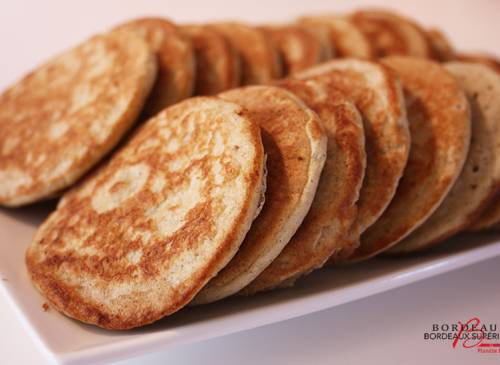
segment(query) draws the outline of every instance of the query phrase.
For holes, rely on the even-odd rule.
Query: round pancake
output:
[[[432,57],[440,62],[445,62],[453,60],[456,58],[456,54],[454,48],[449,40],[444,33],[437,29],[429,29],[426,33],[428,42],[431,48],[432,53]]]
[[[328,27],[330,31],[330,38],[337,56],[342,57],[349,57],[365,59],[369,59],[374,58],[375,54],[369,39],[347,18],[330,15],[321,16],[305,17],[299,19],[300,23],[311,24],[322,24]]]
[[[455,78],[438,63],[420,58],[394,56],[381,60],[384,64],[396,71],[403,85],[411,136],[411,145],[409,159],[393,199],[388,207],[375,223],[362,234],[360,247],[347,260],[356,261],[369,258],[393,246],[421,225],[438,207],[450,190],[461,171],[467,155],[470,141],[470,113],[467,99]]]
[[[321,48],[321,58],[322,62],[330,60],[336,56],[336,51],[331,41],[330,30],[328,26],[322,23],[304,22],[298,22],[293,24],[295,26],[301,28],[305,30],[314,36],[319,43]]]
[[[455,76],[460,86],[465,92],[470,102],[471,114],[471,142],[468,155],[461,173],[450,192],[439,207],[424,224],[388,252],[394,254],[400,254],[420,250],[440,242],[466,227],[476,220],[482,212],[492,197],[496,194],[500,178],[500,117],[498,106],[498,101],[500,97],[500,76],[484,65],[460,62],[445,63],[446,69]]]
[[[242,77],[241,82],[243,85],[264,84],[281,77],[282,75],[281,61],[277,47],[271,39],[260,29],[240,23],[230,22],[218,23],[213,24],[216,29],[223,33],[237,51],[241,60],[241,67]]]
[[[193,303],[198,304],[212,302],[238,292],[248,284],[269,265],[282,250],[302,222],[312,203],[326,156],[326,136],[318,116],[313,112],[298,98],[286,90],[270,86],[254,86],[228,91],[219,96],[225,99],[237,103],[249,110],[261,127],[264,147],[267,157],[267,186],[264,206],[252,225],[238,252],[225,268],[198,294]]]
[[[33,282],[54,308],[75,319],[109,329],[127,329],[151,323],[182,308],[236,253],[258,209],[264,181],[264,154],[259,128],[250,115],[238,105],[212,97],[197,97],[177,104],[160,113],[144,125],[136,135],[99,170],[65,195],[56,209],[41,226],[27,251],[26,262]]]
[[[303,70],[323,61],[322,49],[321,44],[317,37],[303,27],[292,25],[284,26],[272,26],[260,27],[273,41],[277,46],[280,52],[283,65],[283,75],[286,75]]]
[[[422,29],[412,22],[398,15],[383,11],[357,11],[350,16],[350,19],[369,40],[374,49],[376,57],[381,57],[389,55],[406,55],[415,57],[430,58],[431,54],[431,49],[425,33]]]
[[[312,68],[304,72],[297,74],[297,78],[317,80],[320,84],[329,85],[338,90],[356,105],[362,116],[364,125],[367,161],[365,177],[360,193],[358,204],[358,215],[355,224],[353,239],[357,239],[362,232],[376,221],[386,208],[393,197],[407,161],[410,147],[410,138],[403,93],[401,85],[394,72],[385,66],[373,62],[350,59],[334,60]],[[343,252],[338,252],[338,256],[344,256]]]
[[[123,24],[117,27],[117,29],[124,29],[135,32],[143,37],[157,55],[158,61],[158,75],[157,80],[147,103],[145,112],[148,117],[160,111],[165,107],[187,98],[193,94],[195,78],[195,56],[191,42],[188,37],[184,36],[178,27],[170,21],[160,18],[141,18]]]
[[[336,90],[312,80],[297,80],[289,79],[278,82],[277,85],[293,92],[318,114],[326,131],[328,139],[326,162],[322,172],[315,197],[308,213],[298,230],[276,259],[253,281],[242,291],[243,295],[286,285],[292,285],[298,277],[320,267],[337,251],[353,251],[352,240],[347,239],[357,215],[356,204],[364,175],[366,160],[364,145],[364,134],[361,116],[354,105]]]
[[[182,27],[183,32],[189,36],[193,45],[196,57],[196,72],[195,95],[213,95],[223,91],[229,89],[239,86],[241,78],[240,60],[236,50],[221,32],[208,25],[188,25]]]
[[[47,62],[23,78],[0,95],[0,205],[17,206],[47,198],[71,185],[113,148],[137,118],[150,91],[156,75],[156,64],[154,56],[145,42],[133,34],[120,32],[96,36]]]

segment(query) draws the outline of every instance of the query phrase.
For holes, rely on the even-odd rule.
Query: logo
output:
[[[441,341],[450,342],[451,348],[456,350],[460,349],[475,350],[479,353],[487,353],[500,354],[500,330],[495,323],[484,323],[477,317],[473,317],[465,322],[459,321],[455,323],[432,324],[430,331],[424,333],[424,340],[429,341]]]

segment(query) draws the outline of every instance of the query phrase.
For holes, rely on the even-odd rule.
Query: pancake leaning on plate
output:
[[[299,19],[299,22],[306,24],[319,24],[328,27],[330,34],[330,39],[333,47],[336,51],[336,55],[340,57],[349,57],[365,59],[370,59],[375,57],[374,50],[369,40],[348,18],[331,15],[304,17]]]
[[[407,161],[410,147],[410,138],[403,93],[399,80],[393,71],[382,65],[368,61],[349,59],[331,61],[314,67],[295,76],[299,79],[315,79],[318,83],[332,87],[354,102],[362,115],[364,127],[366,156],[367,160],[365,178],[360,193],[358,204],[358,213],[352,239],[357,240],[360,234],[376,221],[386,208],[393,197]],[[350,252],[336,252],[341,258]]]
[[[150,91],[156,76],[156,64],[154,56],[145,42],[139,37],[127,32],[114,32],[93,37],[80,45],[52,59],[23,78],[0,95],[0,205],[17,206],[48,198],[71,185],[107,154],[134,123]]]
[[[164,108],[188,97],[193,94],[195,75],[195,56],[191,42],[180,30],[176,25],[166,19],[158,18],[141,18],[120,25],[115,29],[132,31],[143,37],[157,55],[158,63],[158,76],[154,87],[149,98],[145,108],[145,115],[150,116],[158,112]]]
[[[320,45],[321,53],[321,59],[324,61],[330,60],[336,56],[336,51],[334,46],[331,41],[330,30],[328,26],[322,23],[302,22],[296,22],[291,25],[301,28],[305,30],[314,36]]]
[[[382,59],[382,63],[394,69],[401,80],[404,88],[408,119],[411,135],[411,145],[409,158],[395,195],[388,207],[375,223],[368,228],[361,236],[361,245],[347,261],[357,261],[369,258],[393,246],[423,223],[436,209],[449,192],[460,173],[468,152],[470,140],[470,112],[467,98],[455,78],[438,63],[420,58],[400,57],[395,56]]]
[[[239,85],[241,77],[240,60],[237,51],[226,38],[225,36],[214,28],[208,25],[187,25],[182,27],[182,31],[190,37],[193,45],[196,57],[196,72],[195,95],[213,95],[228,89],[233,88]]]
[[[349,19],[354,23],[369,40],[374,49],[376,58],[391,55],[403,55],[426,58],[430,58],[432,54],[430,43],[425,32],[419,27],[408,19],[389,12],[372,10],[370,11],[358,11],[352,14]]]
[[[468,155],[461,173],[450,192],[439,207],[424,224],[388,252],[392,254],[400,254],[420,250],[440,242],[468,226],[478,218],[492,197],[497,193],[500,181],[500,114],[498,114],[498,102],[500,95],[500,76],[485,65],[460,62],[452,62],[445,64],[446,69],[455,76],[459,84],[466,94],[469,100],[471,109],[471,142]]]
[[[494,230],[500,230],[500,196],[496,196],[484,211],[479,218],[474,221],[467,229],[471,231]],[[500,61],[489,55],[469,54],[461,54],[458,59],[468,62],[475,62],[486,65],[495,71],[500,75]],[[500,103],[491,102],[487,111],[492,115],[500,115]],[[495,98],[500,98],[500,94]],[[494,89],[498,89],[496,86]]]
[[[500,229],[500,198],[497,193],[497,195],[493,200],[493,201],[489,203],[487,207],[475,221],[471,225],[467,227],[467,230],[472,231],[484,231],[489,230],[496,231]]]
[[[249,283],[268,266],[283,249],[302,222],[312,203],[326,156],[326,136],[318,116],[307,107],[301,100],[291,93],[283,89],[270,86],[253,86],[220,93],[220,97],[239,104],[249,110],[262,129],[263,144],[267,155],[267,186],[264,207],[253,223],[238,252],[225,268],[196,296],[193,303],[198,304],[212,302],[238,292]]]
[[[237,51],[241,59],[242,85],[264,84],[282,76],[282,71],[281,62],[278,50],[273,41],[260,29],[242,23],[230,22],[225,22],[221,23],[215,23],[211,25],[224,34]]]
[[[288,75],[305,69],[326,60],[323,55],[321,43],[313,33],[305,28],[295,25],[278,26],[270,26],[260,27],[265,33],[271,37],[278,48],[280,52],[283,65],[283,75]]]
[[[337,251],[352,251],[351,229],[357,215],[356,205],[365,170],[366,159],[364,147],[364,134],[361,116],[354,105],[336,90],[313,80],[301,80],[287,79],[276,84],[293,92],[319,115],[328,137],[327,157],[313,202],[307,215],[296,233],[275,260],[254,280],[240,293],[249,294],[278,287],[292,285],[298,277],[320,267]]]
[[[432,54],[432,58],[440,62],[444,62],[451,61],[456,59],[456,54],[454,48],[449,40],[441,30],[435,29],[428,29],[426,32],[427,39],[431,48]]]
[[[235,254],[258,211],[264,182],[264,154],[259,128],[248,113],[239,106],[217,98],[199,97],[172,106],[147,122],[112,159],[63,197],[56,210],[40,227],[26,253],[26,263],[33,282],[54,308],[75,319],[109,329],[127,329],[151,323],[182,308]]]

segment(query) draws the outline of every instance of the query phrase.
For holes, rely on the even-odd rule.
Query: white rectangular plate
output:
[[[378,258],[362,264],[333,269],[327,268],[317,272],[298,282],[295,287],[245,298],[239,297],[200,307],[189,307],[152,325],[139,329],[123,332],[107,331],[83,324],[65,317],[54,310],[43,311],[44,300],[29,282],[24,263],[24,252],[36,228],[54,205],[48,203],[26,208],[12,210],[0,209],[0,288],[37,346],[49,358],[57,363],[74,364],[114,361],[180,344],[193,342],[216,337],[284,320],[318,311],[385,291],[500,255],[500,234],[464,235],[455,238],[428,254],[404,258]]]

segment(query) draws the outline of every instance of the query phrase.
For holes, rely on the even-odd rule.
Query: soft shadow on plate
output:
[[[58,199],[54,198],[49,200],[37,203],[22,207],[14,208],[10,208],[0,207],[0,213],[33,226],[39,226],[46,218],[51,212],[55,210],[57,205]]]

